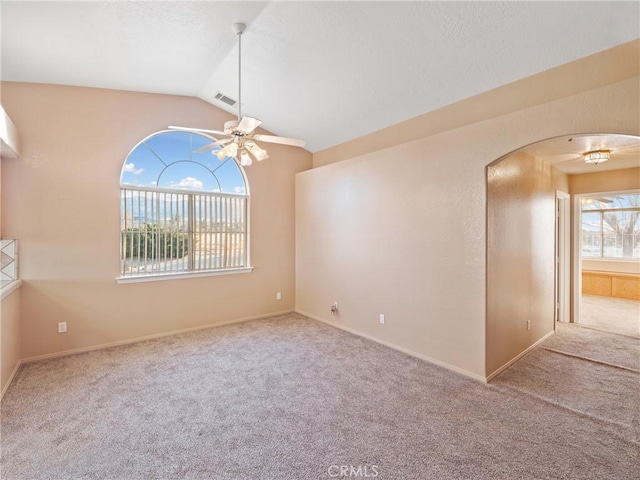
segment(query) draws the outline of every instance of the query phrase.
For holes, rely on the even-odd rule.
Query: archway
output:
[[[578,321],[580,312],[581,278],[580,239],[575,223],[581,209],[576,204],[577,195],[594,192],[640,188],[640,137],[611,134],[580,134],[547,139],[524,147],[497,160],[487,167],[487,319],[486,342],[487,371],[491,378],[515,361],[554,331],[558,286],[556,281],[557,263],[556,233],[558,229],[556,217],[558,192],[571,195],[574,199],[572,203],[573,229],[571,248],[571,276],[572,305],[571,320]],[[601,149],[611,150],[610,159],[606,164],[585,164],[583,155],[586,151]]]

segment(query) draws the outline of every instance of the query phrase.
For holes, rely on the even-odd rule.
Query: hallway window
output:
[[[640,192],[632,193],[616,194],[588,197],[582,198],[582,257],[618,258],[623,259],[640,258]]]
[[[135,277],[163,277],[167,275],[191,273],[231,273],[249,270],[248,238],[249,197],[246,179],[241,167],[231,158],[220,161],[210,150],[200,153],[196,150],[216,140],[208,136],[188,132],[167,131],[154,134],[139,143],[126,158],[121,173],[121,193],[120,278]]]

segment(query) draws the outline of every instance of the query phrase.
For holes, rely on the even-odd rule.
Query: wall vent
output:
[[[230,106],[235,106],[237,103],[237,101],[225,95],[220,92],[217,92],[216,96],[215,94],[215,99],[226,104]]]

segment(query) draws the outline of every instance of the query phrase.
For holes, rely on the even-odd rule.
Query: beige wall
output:
[[[451,162],[451,156],[459,152],[446,151],[453,140],[449,135],[426,146],[420,141],[402,147],[396,156],[383,151],[355,160],[336,163],[298,175],[296,186],[296,309],[300,312],[325,320],[402,348],[436,362],[442,362],[470,373],[482,375],[484,326],[476,321],[476,307],[483,304],[483,269],[473,258],[474,252],[483,250],[481,209],[483,177],[482,168],[473,175],[463,176],[459,162]],[[338,300],[340,313],[338,317],[329,317],[329,306]],[[385,325],[379,324],[379,314],[386,314]],[[460,282],[451,281],[464,271]]]
[[[311,167],[311,154],[301,149],[269,145],[270,160],[253,165],[246,170],[251,191],[251,255],[254,272],[246,274],[118,285],[120,209],[119,198],[119,177],[125,157],[139,140],[172,124],[214,128],[232,116],[196,98],[48,85],[3,83],[3,105],[22,135],[21,161],[3,163],[2,177],[3,235],[20,240],[22,291],[22,357],[28,358],[183,329],[264,315],[294,309],[294,174]],[[68,334],[57,334],[57,324],[60,320],[68,322]],[[276,291],[282,291],[283,300],[276,300]]]
[[[486,166],[495,160],[526,145],[548,138],[574,133],[611,132],[637,135],[640,131],[639,78],[630,79],[448,131],[311,170],[297,175],[296,192],[296,309],[300,311],[482,378],[495,369],[485,364],[486,226]],[[500,344],[494,358],[507,358],[515,351],[510,344]],[[339,302],[341,314],[337,319],[329,316],[329,306],[335,299]],[[387,314],[387,324],[378,324],[378,313]]]
[[[0,304],[0,391],[4,393],[9,381],[17,366],[21,358],[21,343],[20,328],[21,306],[21,294],[20,287],[3,298]]]
[[[487,167],[487,291],[486,346],[486,370],[488,377],[554,330],[554,308],[555,208],[556,190],[568,191],[568,176],[548,164],[525,153],[515,153]]]
[[[593,173],[574,175],[569,175],[569,189],[571,194],[597,193],[602,192],[623,190],[640,189],[640,167],[638,168],[631,168],[616,170],[611,170]]]

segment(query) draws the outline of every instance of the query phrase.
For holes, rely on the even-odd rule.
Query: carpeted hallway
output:
[[[581,297],[582,304],[581,311],[580,325],[599,330],[631,336],[640,338],[640,300],[636,300],[583,294]]]
[[[637,479],[640,370],[638,364],[640,353],[637,339],[568,326],[487,386],[380,345],[294,314],[195,332],[142,343],[24,365],[2,402],[1,479],[308,479],[339,478],[340,467],[348,466],[379,479]]]

